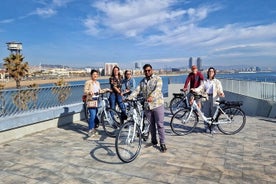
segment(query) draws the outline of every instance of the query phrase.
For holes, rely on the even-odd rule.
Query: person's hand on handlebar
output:
[[[225,97],[224,93],[222,92],[220,93],[219,94],[220,97]]]

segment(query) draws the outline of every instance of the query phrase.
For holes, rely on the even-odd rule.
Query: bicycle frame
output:
[[[100,100],[97,114],[98,119],[100,120],[102,112],[103,114],[104,112],[107,118],[107,114],[105,110],[107,106],[108,102],[108,101],[107,97],[104,97],[102,93],[100,97],[99,98],[99,102]]]
[[[190,108],[189,116],[188,116],[187,120],[190,119],[191,116],[193,111],[196,111],[198,116],[199,114],[201,118],[206,122],[208,122],[208,124],[218,124],[227,123],[231,123],[231,120],[227,115],[222,109],[219,104],[216,105],[216,109],[214,115],[211,117],[206,117],[202,111],[200,109],[195,101],[194,99],[193,102]],[[220,111],[221,112],[224,114],[227,119],[227,121],[225,122],[221,122],[223,121],[218,122],[214,121],[217,117]]]
[[[134,132],[136,131],[137,125],[138,125],[142,133],[143,134],[148,132],[149,130],[149,125],[143,129],[143,125],[144,125],[143,123],[145,118],[142,104],[138,101],[134,102],[129,102],[132,104],[129,104],[130,108],[129,112],[131,112],[133,121],[134,121]],[[134,135],[132,138],[133,141],[134,137]]]

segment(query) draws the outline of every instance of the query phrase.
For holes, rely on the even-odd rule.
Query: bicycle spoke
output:
[[[138,126],[135,128],[133,122],[126,122],[120,129],[118,135],[117,135],[115,144],[116,148],[116,152],[119,158],[124,162],[130,162],[134,160],[138,155],[140,151],[141,147],[141,132]]]
[[[173,132],[178,135],[185,135],[191,133],[195,128],[198,122],[198,118],[196,114],[193,111],[190,115],[190,111],[184,109],[182,110],[177,111],[171,119],[170,125]]]
[[[234,107],[228,107],[228,108],[223,109],[224,113],[221,113],[218,118],[218,127],[221,132],[225,134],[229,134],[231,135],[237,133],[242,130],[246,122],[246,118],[244,113],[241,109]]]

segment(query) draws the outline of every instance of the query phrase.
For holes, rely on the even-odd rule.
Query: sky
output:
[[[22,53],[30,65],[49,64],[58,64],[73,67],[99,67],[106,63],[118,63],[121,68],[133,68],[136,61],[141,64],[150,63],[154,68],[187,67],[189,58],[192,57],[194,64],[199,56],[205,66],[241,66],[245,65],[276,68],[276,0],[139,0],[5,0],[1,0],[0,9],[0,55],[1,61],[10,54],[5,43],[13,41],[20,42],[24,45]]]

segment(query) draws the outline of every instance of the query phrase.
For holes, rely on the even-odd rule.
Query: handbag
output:
[[[86,103],[87,108],[97,108],[98,106],[98,100],[97,99],[93,100],[95,99],[91,100],[88,100]]]

